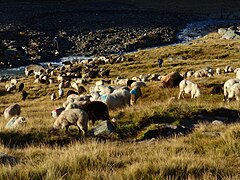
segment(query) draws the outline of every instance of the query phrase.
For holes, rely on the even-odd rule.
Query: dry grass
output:
[[[70,128],[70,136],[60,132],[54,133],[50,130],[54,121],[50,114],[53,109],[63,103],[64,99],[59,99],[55,101],[50,101],[50,94],[58,89],[57,84],[49,85],[43,85],[33,84],[33,78],[23,78],[19,80],[25,83],[26,89],[30,94],[26,101],[21,101],[19,93],[0,95],[0,113],[13,102],[19,103],[22,108],[22,116],[27,117],[28,123],[26,127],[10,130],[3,128],[7,122],[1,114],[0,121],[0,151],[14,156],[21,160],[19,164],[13,167],[7,166],[1,166],[0,179],[129,179],[240,179],[240,162],[239,158],[240,152],[239,142],[240,138],[240,126],[236,124],[216,126],[207,123],[199,125],[192,133],[183,137],[175,137],[153,141],[147,141],[133,142],[141,138],[147,130],[160,127],[165,124],[173,124],[177,125],[192,118],[195,114],[203,111],[210,112],[222,108],[239,111],[240,103],[235,101],[228,103],[222,102],[223,95],[209,95],[210,89],[213,84],[221,84],[230,78],[234,78],[235,74],[231,73],[211,78],[190,79],[200,85],[203,96],[194,102],[188,98],[178,101],[168,102],[169,98],[178,96],[178,88],[166,89],[159,88],[159,82],[151,82],[143,91],[143,97],[138,101],[136,106],[110,112],[111,117],[117,118],[116,131],[109,140],[102,140],[92,137],[82,139],[78,137],[76,128]],[[240,42],[234,41],[220,40],[218,36],[214,33],[186,45],[179,45],[141,51],[126,55],[134,58],[134,62],[111,65],[111,74],[113,78],[119,75],[127,77],[132,77],[140,74],[157,73],[163,75],[178,69],[182,73],[190,69],[197,70],[208,66],[224,68],[226,65],[239,66],[239,52]],[[160,70],[156,65],[156,60],[159,55],[164,56],[164,65]],[[186,56],[187,60],[167,60],[171,56]],[[0,83],[0,91],[4,89],[4,83]],[[219,54],[229,54],[220,58]],[[109,68],[110,65],[103,65]]]

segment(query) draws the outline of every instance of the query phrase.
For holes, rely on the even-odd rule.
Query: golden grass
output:
[[[153,141],[147,141],[133,142],[139,140],[147,130],[157,128],[165,124],[173,124],[177,125],[181,122],[192,118],[194,114],[204,111],[210,112],[222,108],[239,111],[240,103],[235,101],[228,103],[222,101],[224,95],[209,95],[211,85],[224,83],[228,79],[236,76],[232,72],[211,78],[190,79],[199,85],[203,94],[198,100],[192,100],[188,97],[182,100],[169,102],[169,98],[178,96],[178,88],[164,89],[159,88],[159,82],[149,82],[147,87],[143,88],[143,96],[135,106],[110,112],[110,116],[116,118],[116,131],[110,139],[105,141],[90,136],[84,139],[79,138],[77,128],[70,128],[70,136],[60,131],[55,133],[51,131],[54,120],[50,114],[52,110],[63,103],[66,98],[50,101],[50,94],[57,91],[58,87],[56,81],[53,85],[33,84],[33,78],[21,78],[20,81],[25,83],[26,91],[30,93],[26,101],[21,101],[20,93],[13,93],[0,96],[0,112],[3,112],[6,107],[15,102],[20,104],[22,108],[22,116],[28,120],[27,126],[17,129],[5,129],[6,120],[0,115],[0,151],[14,156],[21,160],[19,164],[13,167],[0,165],[0,179],[124,179],[240,179],[240,172],[240,148],[239,144],[240,136],[240,126],[236,124],[218,126],[209,124],[201,124],[190,134],[183,137],[174,137],[166,139],[160,139]],[[100,66],[111,68],[111,75],[113,80],[121,71],[121,76],[130,77],[151,73],[159,73],[163,75],[178,69],[182,73],[190,69],[197,70],[209,66],[214,68],[219,67],[224,68],[227,64],[238,68],[240,56],[239,52],[240,42],[234,41],[220,40],[218,36],[214,33],[186,45],[175,45],[136,52],[127,56],[134,58],[135,62],[130,62]],[[164,63],[161,69],[157,67],[156,60],[159,55],[164,56]],[[187,60],[167,60],[171,56],[187,56]],[[223,58],[215,58],[220,54],[229,54]],[[0,83],[0,91],[4,89],[4,83]]]

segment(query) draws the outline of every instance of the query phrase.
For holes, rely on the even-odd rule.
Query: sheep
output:
[[[190,78],[194,73],[194,71],[192,70],[188,71],[186,74],[186,78]]]
[[[234,71],[234,68],[231,66],[226,66],[224,70],[225,73],[230,73]]]
[[[59,107],[55,108],[53,111],[52,109],[51,115],[53,118],[57,118],[65,109],[64,107]]]
[[[203,73],[202,70],[197,70],[199,71],[195,71],[193,75],[196,79],[197,78],[203,77]]]
[[[222,87],[217,85],[218,86],[213,86],[211,90],[210,94],[219,94],[223,93],[223,91]]]
[[[67,108],[65,107],[67,107],[69,103],[74,103],[80,106],[81,105],[85,104],[90,102],[90,99],[91,95],[79,95],[81,96],[74,94],[72,94],[68,96],[66,101],[63,103],[63,107]]]
[[[4,87],[6,87],[6,91],[8,92],[12,92],[12,91],[16,90],[16,85],[14,84],[8,84]]]
[[[63,81],[59,83],[58,88],[60,89],[64,88],[64,82]]]
[[[224,101],[228,100],[228,96],[230,87],[235,84],[238,83],[240,83],[240,79],[234,78],[236,79],[231,79],[227,80],[224,84],[223,90],[224,92],[224,97],[223,101]]]
[[[139,76],[139,77],[142,82],[146,82],[149,81],[149,76],[150,78],[151,74],[147,74],[147,75],[142,74],[140,75]]]
[[[73,102],[69,102],[66,107],[65,110],[74,109],[81,107],[77,104]]]
[[[179,84],[180,91],[178,97],[178,99],[180,99],[182,95],[184,97],[183,93],[189,94],[190,92],[191,94],[191,98],[195,99],[196,98],[200,96],[200,90],[197,85],[188,80],[182,80]]]
[[[19,87],[18,88],[18,92],[21,92],[24,88],[24,83],[20,83]]]
[[[129,79],[116,79],[115,81],[116,85],[126,85],[128,80]]]
[[[133,105],[135,104],[138,98],[142,96],[142,93],[140,87],[136,86],[132,88],[130,92],[131,96],[130,100],[130,104]]]
[[[239,79],[240,79],[240,68],[236,68],[234,71],[235,74],[236,72],[236,78]]]
[[[78,95],[78,92],[72,90],[68,90],[66,94],[67,97],[73,94]]]
[[[216,74],[218,75],[222,74],[222,69],[220,68],[216,68]]]
[[[24,117],[20,117],[17,116],[13,117],[12,117],[5,126],[5,128],[15,128],[26,124],[27,122],[25,118]]]
[[[110,70],[108,68],[107,70],[103,70],[99,73],[100,75],[100,77],[108,77],[110,72]]]
[[[64,93],[64,90],[63,89],[59,89],[58,92],[60,98],[63,97]]]
[[[57,94],[53,93],[51,95],[51,99],[53,102],[56,98],[56,95]]]
[[[127,82],[127,86],[130,87],[132,86],[130,85],[134,82],[137,82],[134,80],[128,80]]]
[[[100,85],[99,86],[95,86],[94,89],[94,91],[99,92],[100,95],[109,94],[111,94],[114,90],[114,88],[110,86],[106,86]]]
[[[71,109],[63,111],[60,115],[55,121],[53,125],[53,129],[57,129],[61,128],[62,129],[66,128],[66,134],[68,131],[68,129],[70,125],[74,125],[78,127],[79,131],[79,135],[82,131],[82,134],[84,137],[87,132],[88,128],[88,122],[89,118],[87,113],[84,111],[80,109]]]
[[[23,89],[21,96],[22,96],[22,100],[24,100],[25,101],[27,97],[29,94],[29,93],[24,90]]]
[[[93,101],[88,103],[87,103],[84,105],[80,106],[80,108],[84,110],[86,113],[87,111],[88,117],[89,115],[89,120],[91,120],[93,125],[95,124],[95,121],[100,120],[108,120],[108,121],[110,120],[109,111],[107,105],[105,103],[98,101]]]
[[[152,81],[159,81],[161,78],[160,74],[152,74],[149,79]]]
[[[4,110],[4,115],[5,119],[7,119],[14,116],[19,116],[21,112],[21,108],[19,104],[15,103],[11,105]]]
[[[96,86],[100,85],[104,85],[104,84],[103,80],[98,80],[100,81],[96,81],[95,84]]]
[[[135,87],[136,86],[141,87],[139,88],[143,87],[146,87],[146,83],[142,82],[134,82],[131,84],[131,88]]]
[[[17,79],[11,79],[10,83],[13,85],[17,85],[18,81]]]
[[[130,98],[131,94],[130,94],[129,90],[123,89],[117,89],[119,90],[115,90],[113,93],[106,95],[100,95],[99,93],[95,92],[93,92],[91,93],[92,97],[91,96],[91,101],[101,101],[105,103],[108,106],[109,110],[113,110],[118,108],[122,108],[130,105]]]
[[[230,100],[235,97],[235,98],[238,102],[240,99],[240,84],[238,83],[236,83],[232,85],[229,90],[228,99]]]

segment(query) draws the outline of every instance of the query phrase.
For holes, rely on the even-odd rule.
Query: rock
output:
[[[0,164],[7,165],[11,165],[12,166],[18,164],[19,162],[16,158],[0,152]]]
[[[164,125],[162,126],[158,126],[153,129],[151,129],[145,132],[141,138],[140,140],[147,140],[155,138],[170,137],[174,135],[183,135],[189,133],[191,131],[190,129],[183,126],[168,125]]]
[[[220,36],[221,34],[223,39],[234,40],[240,40],[240,34],[239,30],[236,29],[238,28],[231,27],[229,28],[222,28],[218,29],[218,34],[219,32]]]
[[[223,125],[224,123],[223,122],[218,120],[214,120],[212,123],[212,124],[219,125]]]
[[[92,129],[90,134],[96,136],[106,136],[110,135],[110,133],[114,132],[115,128],[115,127],[112,122],[108,121],[104,121],[102,122]]]
[[[21,111],[21,106],[19,104],[15,103],[12,104],[4,110],[4,115],[5,119],[7,119],[11,117],[20,115]]]

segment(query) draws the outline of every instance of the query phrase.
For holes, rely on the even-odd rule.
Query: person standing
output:
[[[158,58],[158,65],[161,69],[163,63],[163,59],[161,58],[162,57]]]

